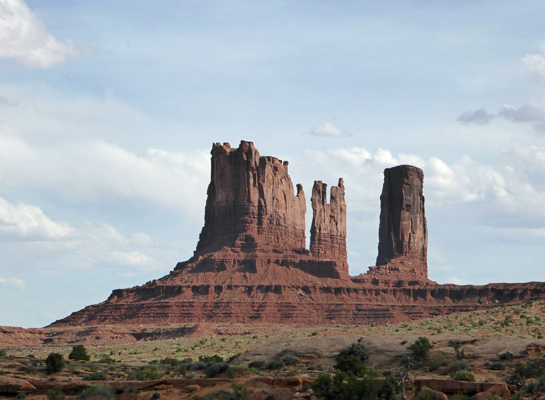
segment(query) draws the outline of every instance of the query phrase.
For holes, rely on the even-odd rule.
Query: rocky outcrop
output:
[[[545,283],[536,282],[524,284],[493,284],[485,286],[439,285],[427,279],[427,231],[422,190],[423,174],[419,168],[405,165],[387,169],[382,193],[377,266],[371,267],[369,273],[350,278],[347,264],[345,187],[342,179],[331,190],[329,204],[327,198],[327,185],[318,180],[314,184],[311,199],[313,218],[311,227],[310,250],[305,249],[305,196],[301,184],[295,193],[288,171],[288,163],[275,158],[260,156],[252,142],[242,141],[238,148],[232,148],[228,143],[212,145],[211,177],[205,211],[205,223],[194,255],[190,260],[179,263],[171,273],[164,277],[133,288],[115,290],[105,302],[88,307],[56,323],[52,326],[116,324],[139,324],[215,322],[262,322],[315,324],[396,322],[521,302],[545,297]]]
[[[312,192],[311,205],[312,203],[313,216],[311,228],[310,249],[311,254],[317,258],[324,260],[330,260],[337,261],[340,266],[340,271],[343,276],[348,276],[348,268],[346,244],[346,207],[344,181],[340,177],[338,185],[331,188],[331,200],[329,204],[327,201],[327,184],[315,180]]]
[[[371,270],[373,274],[394,274],[398,277],[413,277],[417,279],[427,279],[428,274],[427,265],[427,226],[424,207],[423,184],[423,170],[406,164],[384,170],[384,181],[381,199],[378,254],[376,263],[377,267]]]
[[[233,148],[227,143],[214,143],[211,153],[211,181],[208,188],[208,194],[205,211],[205,224],[202,230],[195,254],[198,255],[213,251],[225,246],[240,249],[245,252],[258,252],[268,248],[293,249],[300,250],[305,248],[305,217],[306,209],[305,196],[301,185],[297,185],[297,194],[294,194],[294,188],[288,172],[288,162],[272,157],[261,157],[259,153],[252,142],[243,141],[237,149]]]

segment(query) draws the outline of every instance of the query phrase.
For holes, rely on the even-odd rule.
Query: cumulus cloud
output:
[[[68,236],[73,232],[73,228],[66,224],[55,222],[46,216],[38,206],[21,203],[17,204],[13,204],[0,197],[0,234],[5,237],[9,237],[21,239],[44,240],[53,240],[62,238]]]
[[[48,68],[78,54],[71,41],[61,42],[48,32],[43,23],[29,8],[23,0],[0,0],[0,58],[11,59],[24,66],[34,68]]]
[[[474,111],[468,111],[463,113],[458,117],[458,121],[464,124],[469,124],[486,125],[494,119],[494,115],[487,112],[484,107]]]
[[[310,135],[322,137],[349,137],[353,135],[339,127],[332,124],[332,123],[327,122],[313,128],[308,132]]]
[[[16,278],[8,278],[8,279],[0,277],[0,286],[2,285],[15,287],[18,288],[23,288],[25,287],[25,283],[20,279]]]

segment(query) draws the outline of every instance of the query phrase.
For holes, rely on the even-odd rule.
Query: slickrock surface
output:
[[[366,274],[350,277],[348,273],[346,242],[346,216],[345,189],[343,180],[331,188],[329,204],[327,200],[327,185],[318,180],[314,184],[311,199],[313,216],[309,250],[305,248],[305,195],[301,184],[295,190],[288,172],[288,163],[273,157],[261,157],[252,142],[242,141],[238,148],[232,148],[228,143],[212,145],[211,177],[205,211],[205,223],[194,255],[190,260],[179,263],[171,273],[164,277],[133,288],[114,290],[106,301],[86,308],[52,324],[52,326],[116,324],[142,324],[216,322],[248,323],[252,322],[308,324],[394,322],[514,303],[545,297],[545,283],[535,282],[524,284],[492,284],[485,286],[438,285],[427,278],[427,233],[423,192],[423,171],[415,167],[403,165],[385,170],[385,180],[382,194],[377,265]]]

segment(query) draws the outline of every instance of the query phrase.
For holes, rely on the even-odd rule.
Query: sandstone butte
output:
[[[272,157],[261,156],[252,142],[242,141],[237,149],[226,143],[213,145],[211,153],[211,181],[208,188],[205,210],[205,222],[193,257],[187,261],[178,263],[172,272],[161,278],[136,287],[114,290],[107,300],[99,304],[89,306],[51,325],[55,327],[130,324],[185,323],[204,322],[330,324],[362,324],[376,322],[395,322],[521,302],[545,297],[545,282],[508,284],[502,283],[483,286],[461,286],[450,284],[438,284],[428,279],[427,254],[427,228],[424,205],[422,169],[403,164],[385,170],[381,202],[378,255],[376,263],[367,273],[351,277],[347,263],[345,187],[342,178],[328,193],[326,184],[318,180],[313,185],[310,202],[313,216],[310,232],[310,249],[305,248],[305,217],[307,202],[302,185],[294,186],[288,173],[288,162]]]

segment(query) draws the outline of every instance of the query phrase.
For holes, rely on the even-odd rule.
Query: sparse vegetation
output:
[[[58,353],[50,353],[46,359],[45,361],[46,367],[47,372],[51,374],[59,372],[64,368],[65,364],[64,360],[62,355]]]
[[[71,360],[88,361],[90,360],[90,357],[87,351],[83,345],[75,345],[77,346],[73,346],[72,350],[67,358]]]

